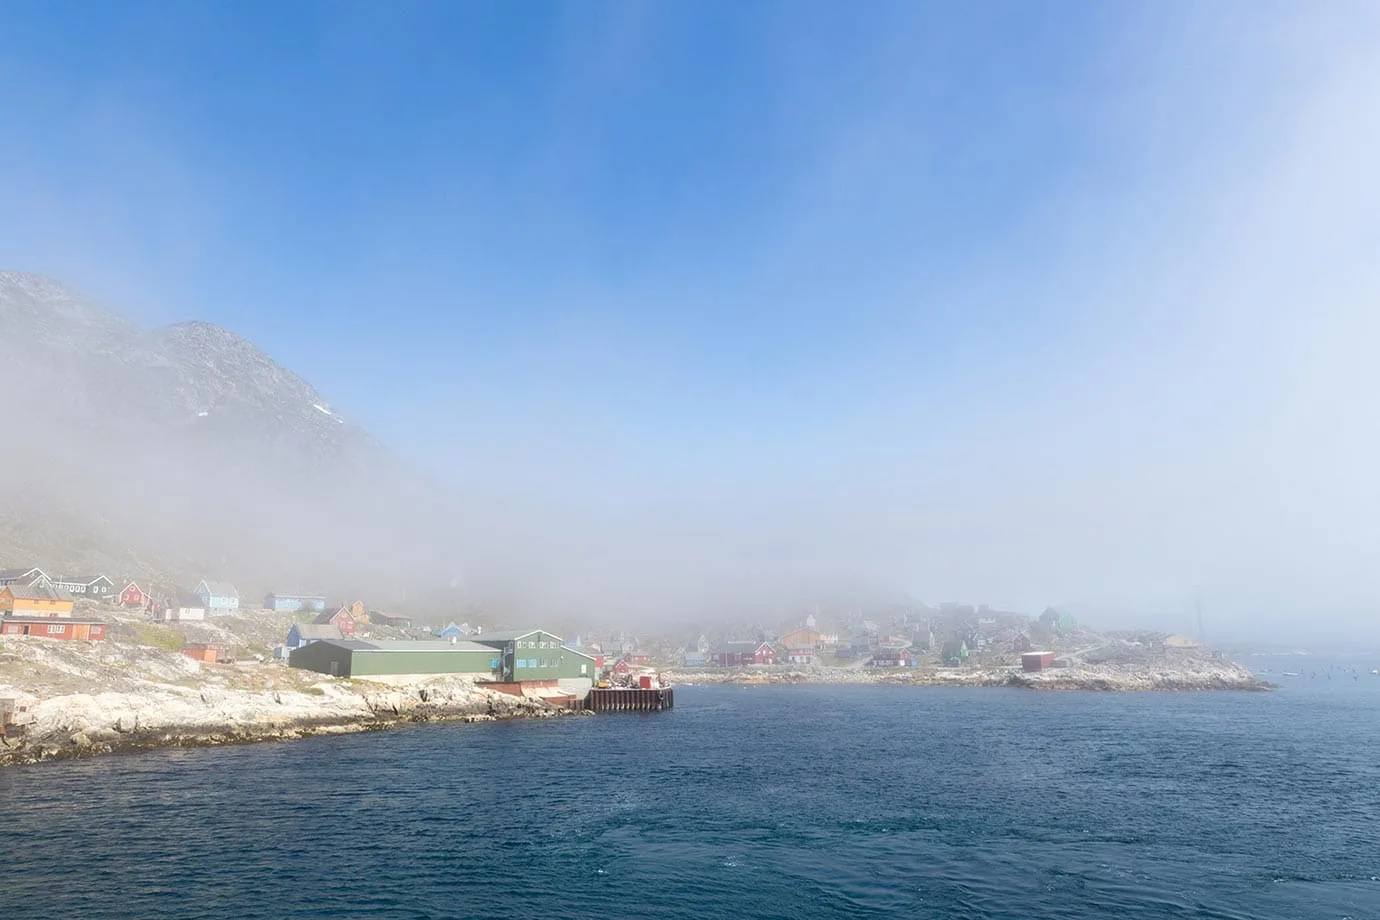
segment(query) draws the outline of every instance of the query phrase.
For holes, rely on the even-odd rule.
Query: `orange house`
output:
[[[822,638],[821,633],[807,627],[801,627],[785,634],[780,637],[779,643],[790,649],[815,649],[820,646]]]
[[[52,639],[101,641],[105,639],[107,627],[103,622],[80,617],[67,617],[39,616],[37,617],[7,617],[0,621],[0,635],[13,636],[31,636]]]
[[[59,589],[47,586],[28,586],[10,585],[0,588],[0,612],[10,616],[23,617],[71,617],[73,613],[73,601],[71,597]]]
[[[216,663],[220,656],[220,647],[215,645],[207,644],[186,645],[182,650],[183,654],[203,663]]]

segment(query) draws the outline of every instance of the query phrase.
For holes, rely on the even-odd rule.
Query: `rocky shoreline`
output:
[[[402,724],[439,721],[476,722],[583,714],[549,705],[543,701],[491,691],[462,678],[436,678],[406,688],[361,681],[328,681],[300,690],[242,690],[153,685],[134,691],[63,695],[31,703],[22,731],[0,740],[0,766],[24,764],[169,747],[196,747],[295,739],[313,736],[380,730]]]
[[[442,721],[473,722],[579,714],[534,698],[499,693],[458,675],[404,682],[336,679],[273,665],[206,666],[182,655],[146,647],[101,643],[54,642],[31,639],[0,642],[0,700],[9,699],[23,707],[6,737],[0,738],[0,767],[166,747],[214,746],[379,730],[407,723]],[[1049,691],[1258,691],[1272,688],[1242,666],[1206,652],[1150,654],[1117,649],[1118,658],[1093,661],[1076,658],[1070,666],[1029,673],[1009,664],[942,668],[870,670],[859,667],[750,668],[735,670],[675,670],[662,673],[671,682],[684,685],[735,684],[878,684],[912,686],[999,687]]]
[[[732,671],[686,670],[664,673],[669,680],[685,684],[879,684],[913,686],[1000,687],[1048,691],[1121,692],[1168,691],[1265,691],[1273,688],[1243,666],[1224,660],[1194,658],[1181,661],[1147,664],[1096,666],[1090,665],[1025,672],[1016,667],[867,670],[859,668],[804,668],[784,671],[754,667]]]

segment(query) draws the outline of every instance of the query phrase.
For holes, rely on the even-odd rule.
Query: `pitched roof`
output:
[[[173,596],[173,600],[179,608],[188,609],[204,609],[204,603],[197,595],[179,591]]]
[[[342,639],[343,635],[337,626],[329,624],[321,624],[311,623],[309,624],[295,624],[292,628],[297,630],[299,636],[305,639],[321,640],[330,639]]]
[[[334,610],[327,610],[320,613],[312,620],[313,624],[332,624],[333,619],[342,613],[349,618],[351,615],[347,607],[342,607]]]
[[[334,638],[320,640],[322,644],[363,652],[375,651],[392,652],[481,652],[492,655],[496,650],[487,646],[471,642],[458,641],[453,643],[447,640],[369,640]]]
[[[25,568],[0,570],[0,580],[10,581],[23,578],[30,575],[48,577],[37,567],[32,566]]]
[[[65,591],[49,585],[22,585],[16,584],[7,586],[3,590],[11,591],[12,597],[26,599],[63,600],[72,600],[71,596]]]
[[[475,642],[440,640],[391,640],[375,639],[365,641],[365,651],[412,652],[428,651],[481,652],[494,655],[495,649]]]
[[[7,622],[38,624],[65,624],[88,625],[108,625],[105,621],[87,616],[58,617],[46,616],[5,615],[0,617],[0,622]]]
[[[200,583],[206,585],[210,595],[216,597],[238,597],[238,592],[232,584],[222,581],[212,581],[204,580]]]
[[[560,637],[543,629],[534,628],[532,629],[486,632],[476,637],[477,641],[483,642],[487,641],[504,642],[527,637],[538,632],[545,632],[560,641]]]
[[[714,649],[714,654],[732,654],[755,653],[757,649],[766,644],[755,640],[735,640],[726,642]]]
[[[103,575],[78,575],[74,576],[51,577],[51,580],[56,583],[78,584],[88,586],[97,581],[103,579],[113,584],[109,578]]]

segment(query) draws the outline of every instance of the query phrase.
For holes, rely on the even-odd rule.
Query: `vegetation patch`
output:
[[[151,624],[129,624],[129,629],[133,634],[137,644],[144,645],[175,652],[180,651],[184,645],[184,639],[180,633],[169,628]]]

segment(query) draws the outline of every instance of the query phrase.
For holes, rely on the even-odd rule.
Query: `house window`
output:
[[[585,676],[587,672],[587,664],[581,664],[580,667],[580,672],[579,672],[581,676]]]
[[[523,668],[527,667],[525,659],[518,659],[516,662],[516,668]]]
[[[50,635],[60,635],[65,634],[67,627],[61,624],[53,624],[47,626],[47,633]]]

